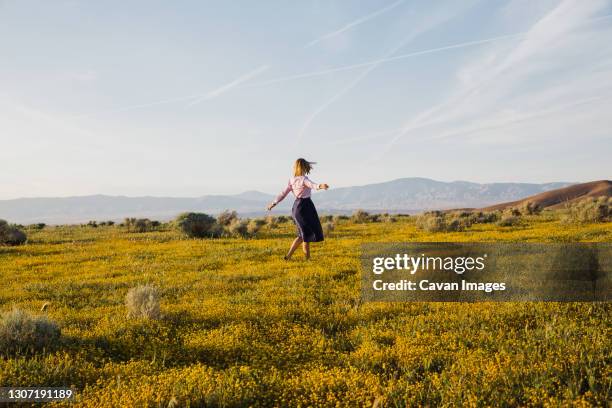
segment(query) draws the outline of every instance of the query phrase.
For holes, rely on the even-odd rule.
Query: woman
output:
[[[293,169],[293,177],[290,178],[287,186],[267,208],[269,212],[291,192],[297,197],[292,208],[292,213],[293,219],[297,227],[297,233],[298,237],[294,240],[287,254],[284,259],[288,261],[301,242],[303,244],[303,249],[306,259],[310,259],[310,242],[319,242],[324,240],[323,232],[316,209],[310,197],[312,189],[320,190],[321,189],[326,190],[330,187],[326,184],[317,184],[311,181],[307,176],[312,169],[314,162],[309,162],[302,158],[298,158],[294,164]]]

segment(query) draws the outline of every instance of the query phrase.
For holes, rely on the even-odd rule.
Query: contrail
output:
[[[185,96],[181,96],[147,103],[132,105],[116,109],[100,112],[95,114],[104,114],[122,112],[147,107],[183,101],[194,100],[187,106],[191,106],[202,101],[229,91],[233,89],[238,89],[264,86],[301,79],[327,75],[332,73],[351,70],[366,67],[375,66],[379,64],[443,51],[452,49],[463,48],[510,38],[516,38],[525,35],[525,32],[518,33],[455,44],[423,50],[391,57],[374,60],[322,70],[310,72],[242,85],[241,84],[268,69],[270,66],[263,66],[215,90],[205,94],[198,94]],[[94,114],[77,115],[81,117],[96,115]]]
[[[384,7],[365,16],[359,18],[351,22],[336,30],[326,34],[308,43],[304,48],[308,48],[320,42],[338,35],[356,26],[364,23],[402,4],[406,0],[398,0],[396,2]]]
[[[269,69],[269,65],[263,65],[252,71],[243,75],[228,83],[198,98],[186,106],[190,107],[199,103],[205,100],[211,99],[223,94],[256,76]]]
[[[408,58],[440,52],[447,50],[464,48],[501,40],[520,37],[525,35],[525,32],[512,34],[460,43],[434,48],[399,55],[391,57],[374,60],[322,70],[298,74],[247,84],[242,84],[258,74],[269,68],[268,66],[263,66],[258,68],[254,71],[239,78],[226,85],[205,94],[196,94],[192,95],[175,97],[147,103],[131,105],[124,107],[91,114],[78,115],[77,117],[84,117],[102,114],[117,113],[153,106],[178,102],[193,100],[189,106],[194,105],[196,100],[199,102],[210,98],[210,95],[218,96],[233,89],[239,89],[264,86],[301,79],[327,75],[332,73],[352,70]]]
[[[392,57],[387,57],[374,60],[316,71],[292,75],[253,83],[241,86],[240,88],[255,87],[268,85],[300,79],[327,75],[331,73],[356,69],[393,61],[409,58],[417,56],[435,53],[447,50],[462,48],[483,44],[496,41],[524,36],[526,32],[516,33],[479,40],[472,41],[455,44],[402,54]]]
[[[417,56],[440,52],[447,50],[464,48],[506,39],[517,38],[524,36],[527,32],[526,31],[512,34],[471,41],[444,46],[376,60],[349,65],[341,66],[319,71],[309,72],[257,82],[249,84],[242,84],[244,80],[229,89],[225,89],[224,92],[234,89],[241,89],[251,87],[258,87],[300,79],[327,75],[331,73],[351,70],[372,65],[394,61]],[[76,115],[76,117],[85,117],[103,114],[121,112],[147,107],[189,100],[206,98],[211,92],[204,94],[197,94],[172,98],[146,103],[128,106],[111,110],[89,114]],[[612,14],[591,19],[590,21],[596,21],[611,18]]]

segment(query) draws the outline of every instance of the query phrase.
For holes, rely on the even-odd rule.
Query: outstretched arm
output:
[[[330,187],[328,185],[324,183],[322,184],[318,184],[313,182],[313,181],[306,177],[304,180],[304,184],[308,187],[312,189],[319,190],[324,189],[322,190],[326,190]]]
[[[280,193],[275,199],[273,202],[268,205],[267,210],[269,211],[285,198],[289,193],[292,189],[290,182],[288,182],[287,186]]]

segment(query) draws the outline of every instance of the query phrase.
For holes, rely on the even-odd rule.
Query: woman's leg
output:
[[[310,249],[309,242],[303,242],[303,249],[305,256],[306,259],[309,259],[310,257]]]
[[[301,237],[297,237],[293,242],[286,256],[285,255],[285,259],[290,259],[292,255],[297,248],[302,242],[302,238]]]

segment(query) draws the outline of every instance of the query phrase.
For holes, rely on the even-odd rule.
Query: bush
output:
[[[222,230],[216,222],[215,218],[203,213],[197,213],[189,212],[178,215],[175,222],[178,228],[185,234],[190,237],[196,237],[200,238],[207,237],[214,237],[219,236]]]
[[[146,284],[148,285],[140,285],[134,288],[131,288],[126,295],[125,302],[128,313],[128,317],[133,318],[158,319],[160,316],[160,295],[158,289],[152,285]]]
[[[16,246],[25,244],[27,240],[27,235],[15,225],[10,225],[4,220],[0,220],[0,245]]]
[[[275,218],[278,223],[285,223],[289,221],[290,219],[290,217],[282,215],[280,216],[275,217]]]
[[[257,234],[262,226],[266,224],[266,221],[261,219],[253,219],[248,222],[247,229],[247,234],[253,236]]]
[[[149,219],[143,218],[145,219],[137,219],[134,224],[132,230],[134,232],[147,232],[152,230],[153,228],[151,221]]]
[[[2,315],[0,319],[0,353],[8,353],[33,352],[40,351],[51,348],[59,339],[61,335],[61,331],[58,325],[54,322],[43,316],[33,316],[24,311],[16,308]]]
[[[520,223],[520,219],[518,216],[514,215],[514,212],[510,212],[502,215],[500,219],[497,223],[498,226],[504,226],[504,227],[517,225]]]
[[[36,223],[28,226],[29,229],[37,230],[41,230],[45,228],[46,226],[46,224],[44,223]]]
[[[387,213],[383,213],[385,214],[382,214],[380,220],[383,222],[395,222],[397,221],[397,217],[394,216]]]
[[[128,228],[128,232],[135,232],[140,233],[153,231],[162,224],[158,221],[152,221],[147,218],[126,218],[123,224]],[[112,225],[111,223],[107,225]]]
[[[105,223],[109,226],[113,226],[115,223],[114,221],[110,221],[110,220]]]
[[[333,222],[337,224],[342,221],[345,220],[349,220],[350,218],[349,216],[345,215],[337,215],[333,216]]]
[[[237,219],[232,222],[228,228],[228,230],[230,234],[235,236],[246,237],[249,235],[248,228],[248,224],[249,224],[248,220],[241,220]]]
[[[440,232],[445,231],[446,227],[444,217],[439,215],[429,214],[425,214],[417,218],[416,225],[420,228],[428,232]]]
[[[370,214],[367,212],[363,210],[357,210],[351,215],[351,220],[356,223],[365,223],[369,221],[370,219]]]
[[[484,224],[497,222],[499,220],[500,216],[498,212],[474,212],[469,216],[471,224]]]
[[[333,219],[333,215],[323,215],[319,217],[321,222],[323,223],[326,222],[331,222]]]
[[[97,222],[93,220],[89,221],[86,225],[90,227],[97,228],[98,226]]]
[[[224,210],[224,211],[220,213],[217,217],[217,223],[220,225],[225,226],[229,226],[233,221],[238,219],[238,215],[236,211]]]
[[[369,222],[380,222],[382,217],[380,214],[373,214],[369,216],[368,219]]]
[[[453,232],[462,231],[471,225],[469,218],[460,214],[445,214],[438,211],[426,213],[418,217],[416,222],[416,226],[428,232]]]
[[[597,198],[589,198],[573,203],[566,205],[566,213],[562,220],[565,223],[593,223],[608,222],[612,220],[612,199],[604,197]]]
[[[333,222],[329,221],[327,222],[325,222],[322,227],[323,227],[323,231],[325,235],[330,235],[333,230],[335,229],[335,225]]]
[[[542,208],[539,204],[531,202],[525,202],[519,209],[520,213],[524,215],[536,215],[541,213],[542,212]]]
[[[265,220],[266,224],[268,225],[270,229],[273,229],[278,227],[279,219],[280,217],[275,217],[271,215],[268,215]],[[285,218],[287,217],[282,216],[281,217]]]

